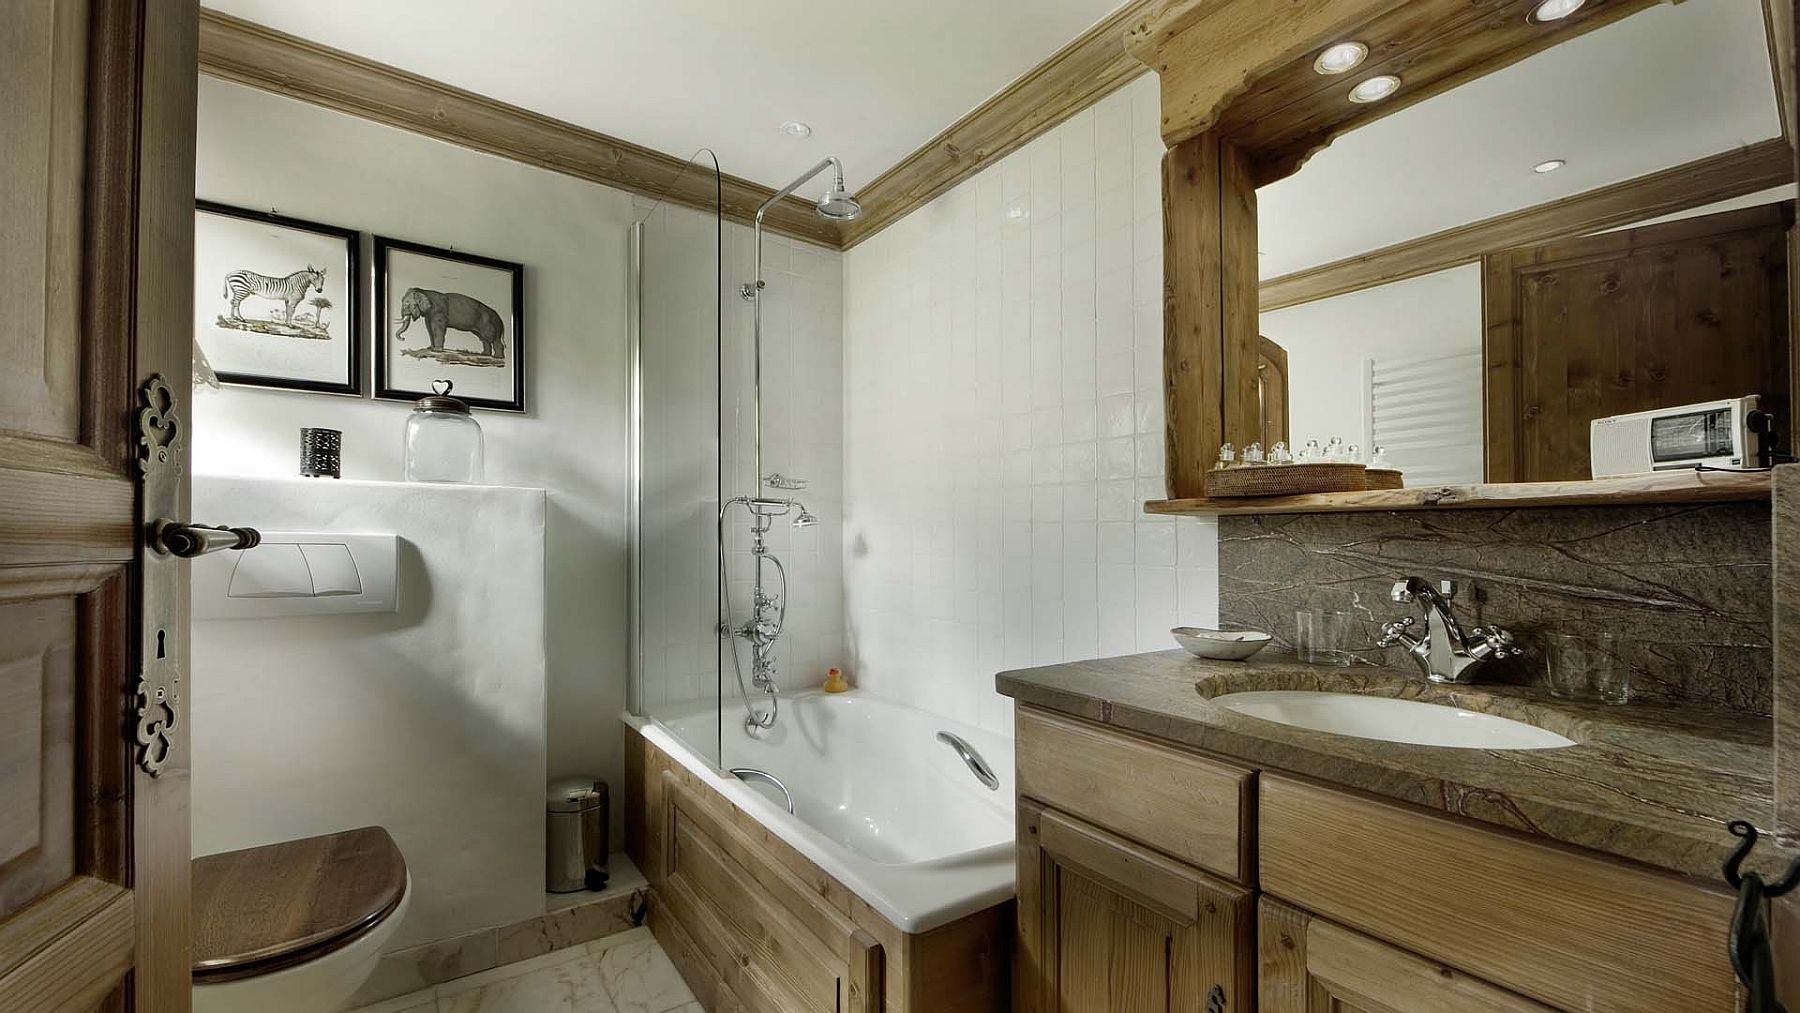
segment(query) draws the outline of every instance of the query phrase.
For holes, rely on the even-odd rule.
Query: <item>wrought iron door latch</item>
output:
[[[1742,839],[1724,864],[1723,875],[1729,885],[1738,890],[1738,899],[1729,929],[1728,940],[1729,955],[1735,974],[1748,993],[1747,1013],[1787,1013],[1775,994],[1773,959],[1767,913],[1767,902],[1791,892],[1800,882],[1800,859],[1794,860],[1781,880],[1766,884],[1758,872],[1742,870],[1743,863],[1756,846],[1760,834],[1750,822],[1736,819],[1727,825],[1728,832]]]

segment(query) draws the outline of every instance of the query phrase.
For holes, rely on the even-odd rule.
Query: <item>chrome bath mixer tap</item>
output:
[[[1426,635],[1419,638],[1407,632],[1417,621],[1409,616],[1385,624],[1378,647],[1403,646],[1428,679],[1436,683],[1467,683],[1473,680],[1473,669],[1485,660],[1506,658],[1518,652],[1511,633],[1499,627],[1475,627],[1465,632],[1453,613],[1450,603],[1458,589],[1456,581],[1446,580],[1434,586],[1418,577],[1412,577],[1394,584],[1390,596],[1397,604],[1421,604],[1426,616]]]

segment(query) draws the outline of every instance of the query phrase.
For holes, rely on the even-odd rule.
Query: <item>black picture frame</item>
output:
[[[430,389],[413,389],[400,386],[394,381],[390,359],[394,344],[395,323],[389,317],[389,303],[391,254],[398,251],[510,274],[510,316],[503,318],[511,348],[512,391],[510,400],[469,395],[464,389],[453,389],[451,395],[476,408],[519,413],[527,412],[525,393],[529,343],[523,330],[524,280],[525,266],[519,263],[377,235],[373,236],[374,349],[375,398],[412,401],[435,393]]]
[[[289,216],[270,211],[260,211],[203,199],[195,199],[195,213],[227,217],[340,239],[345,244],[341,269],[346,280],[347,322],[346,382],[336,383],[214,368],[214,374],[220,382],[243,386],[361,397],[364,391],[364,312],[365,284],[361,258],[361,234],[359,230]],[[196,333],[196,344],[203,345]]]

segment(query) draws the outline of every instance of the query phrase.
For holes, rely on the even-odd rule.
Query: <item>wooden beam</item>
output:
[[[1128,32],[1127,45],[1134,56],[1161,75],[1162,135],[1170,147],[1217,126],[1223,111],[1258,82],[1288,66],[1305,65],[1309,74],[1315,39],[1336,37],[1353,26],[1421,0],[1164,0],[1137,16]]]
[[[1127,28],[1154,0],[1133,0],[1098,23],[861,189],[864,216],[843,226],[845,248],[854,246],[1142,74],[1145,68],[1124,49],[1124,33]]]
[[[682,159],[211,10],[202,11],[200,31],[200,72],[512,160],[639,194],[665,197],[674,203],[709,211],[714,206],[715,187],[707,172],[685,172]],[[765,216],[765,229],[837,249],[842,244],[837,224],[820,218],[809,202],[789,197]],[[732,175],[722,180],[724,216],[747,224],[773,190]]]
[[[1224,441],[1249,443],[1260,429],[1255,367],[1258,345],[1256,294],[1256,195],[1249,176],[1250,159],[1213,134],[1202,134],[1169,149],[1164,158],[1164,341],[1166,480],[1172,497],[1201,496],[1204,477]]]
[[[1771,481],[1770,472],[1701,472],[1685,470],[1633,477],[1564,482],[1488,483],[1270,497],[1222,498],[1189,497],[1145,502],[1145,511],[1150,514],[1203,516],[1409,510],[1601,505],[1647,505],[1769,500]]]
[[[1163,159],[1165,455],[1167,488],[1171,499],[1202,496],[1204,476],[1213,461],[1223,437],[1223,393],[1224,359],[1221,272],[1220,146],[1216,137],[1203,134],[1168,149]]]
[[[1366,1],[1370,16],[1320,36],[1265,74],[1217,116],[1216,128],[1238,145],[1256,153],[1258,186],[1294,173],[1308,157],[1340,135],[1652,6],[1660,0],[1592,0],[1561,21],[1534,24],[1527,17],[1541,0],[1492,0],[1478,4],[1463,0],[1410,0],[1383,10]],[[1370,57],[1352,72],[1335,78],[1319,75],[1312,66],[1320,41],[1352,37],[1370,46]],[[1348,91],[1355,83],[1382,74],[1398,75],[1404,83],[1394,97],[1363,106],[1348,101]],[[1294,53],[1292,44],[1281,52]]]
[[[1260,287],[1260,309],[1266,312],[1428,274],[1477,261],[1496,251],[1601,231],[1791,183],[1795,178],[1794,157],[1785,140],[1776,138],[1539,205],[1398,243],[1373,251],[1264,281]]]

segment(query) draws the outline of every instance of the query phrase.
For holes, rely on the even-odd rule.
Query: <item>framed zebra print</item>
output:
[[[526,338],[522,328],[524,267],[516,263],[389,238],[374,236],[375,352],[375,394],[378,398],[414,400],[433,394],[435,380],[452,380],[454,396],[474,407],[515,412],[526,412],[525,387]]]
[[[359,233],[354,230],[201,200],[195,203],[195,355],[203,357],[222,383],[361,396],[363,388],[362,281],[358,263]]]

